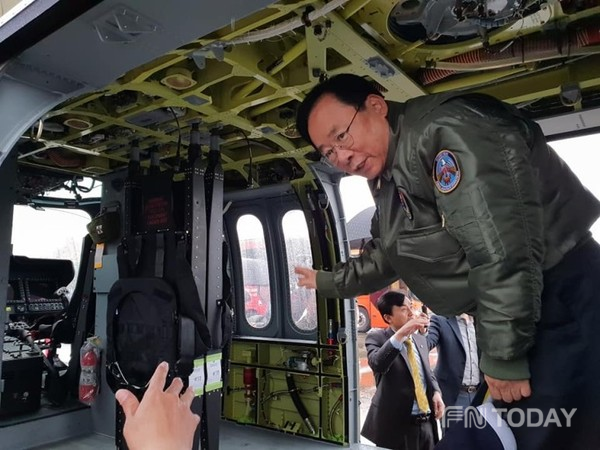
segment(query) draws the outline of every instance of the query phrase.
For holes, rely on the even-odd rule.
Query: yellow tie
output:
[[[410,337],[403,342],[406,346],[410,369],[415,387],[415,396],[419,410],[423,413],[430,411],[429,404],[424,386],[421,378],[414,345]]]

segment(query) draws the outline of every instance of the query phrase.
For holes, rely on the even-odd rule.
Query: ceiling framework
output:
[[[440,13],[426,0],[380,0],[284,1],[170,52],[127,73],[106,88],[59,105],[18,142],[19,163],[60,173],[99,176],[125,167],[133,141],[137,142],[147,166],[151,152],[158,152],[163,167],[174,167],[186,153],[191,125],[199,122],[205,146],[211,133],[219,135],[227,183],[238,188],[251,177],[254,186],[310,178],[305,154],[311,150],[298,135],[295,125],[296,110],[303,97],[320,79],[348,71],[372,79],[389,100],[403,101],[420,95],[455,90],[484,92],[518,105],[533,116],[597,106],[600,101],[600,33],[597,29],[600,9],[592,0],[552,1],[505,0],[506,8],[492,12],[468,7],[480,1],[463,0],[464,10],[458,10],[454,0],[439,0],[451,6]]]

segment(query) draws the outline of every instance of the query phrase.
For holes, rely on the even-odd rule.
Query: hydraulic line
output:
[[[311,434],[315,435],[316,431],[310,420],[307,410],[303,404],[298,392],[292,373],[286,373],[286,379],[288,390],[295,406],[304,423],[305,423]]]

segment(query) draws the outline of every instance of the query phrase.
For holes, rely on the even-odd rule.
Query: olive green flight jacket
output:
[[[524,379],[530,376],[526,355],[533,344],[536,322],[539,318],[544,271],[556,265],[562,257],[589,233],[589,228],[600,215],[600,204],[547,144],[539,126],[511,106],[484,95],[441,94],[413,99],[404,104],[389,103],[388,119],[391,131],[386,167],[380,178],[368,181],[377,207],[372,224],[372,237],[359,257],[336,265],[331,272],[317,272],[317,289],[324,296],[346,298],[380,289],[401,277],[416,295],[437,314],[451,316],[466,312],[476,314],[482,372],[499,379]],[[443,193],[434,182],[434,161],[441,150],[450,150],[458,166],[460,180],[451,192]]]

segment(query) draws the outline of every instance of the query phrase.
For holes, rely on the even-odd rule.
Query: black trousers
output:
[[[532,396],[516,403],[496,405],[508,408],[513,423],[519,422],[521,411],[510,412],[511,408],[520,408],[526,419],[528,410],[532,419],[530,423],[511,427],[520,450],[543,450],[600,449],[600,245],[590,238],[568,253],[559,264],[544,273],[544,285],[541,302],[541,319],[537,325],[535,344],[529,354]],[[540,410],[544,422],[539,425],[540,417]]]
[[[434,447],[434,433],[433,426],[435,426],[434,422],[430,420],[420,424],[409,424],[404,435],[404,446],[403,446],[395,450],[432,450]]]
[[[510,404],[494,401],[494,406],[505,409],[504,416],[511,427],[519,450],[600,450],[600,246],[594,241],[589,239],[567,254],[560,263],[544,274],[544,286],[541,302],[541,318],[537,325],[535,344],[528,355],[530,364],[532,396]],[[460,422],[451,427],[435,450],[473,450],[502,448],[500,441],[490,427],[483,429]]]

